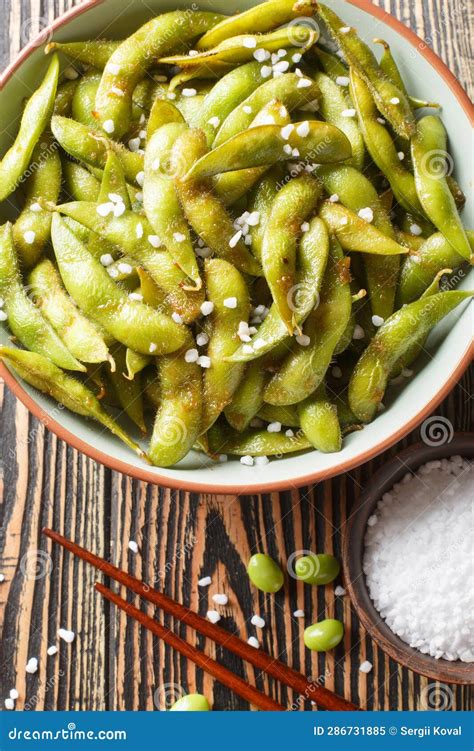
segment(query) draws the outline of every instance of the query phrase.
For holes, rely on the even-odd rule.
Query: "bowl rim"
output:
[[[191,480],[181,477],[172,477],[134,465],[105,453],[83,440],[61,425],[36,403],[6,366],[0,360],[0,375],[9,388],[31,413],[59,438],[98,463],[139,480],[174,489],[203,493],[214,493],[228,495],[281,491],[308,485],[331,478],[360,466],[392,446],[404,437],[427,417],[446,396],[468,367],[473,346],[469,344],[448,380],[441,387],[433,399],[401,428],[386,439],[354,457],[331,468],[315,471],[290,479],[249,484],[243,483],[230,485]],[[418,35],[380,7],[372,4],[371,0],[347,0],[350,4],[383,21],[416,48],[419,52],[439,74],[454,94],[470,121],[474,126],[474,108],[465,90],[443,61]],[[25,61],[50,35],[76,17],[102,4],[106,0],[86,0],[83,4],[74,7],[56,19],[26,45],[0,76],[0,91]]]
[[[474,685],[474,664],[460,661],[437,660],[433,657],[422,653],[405,642],[390,629],[377,610],[370,596],[363,571],[364,543],[368,519],[383,495],[408,472],[414,472],[430,460],[445,458],[458,454],[474,460],[474,432],[455,432],[449,441],[433,445],[422,442],[414,443],[400,451],[377,470],[369,479],[365,488],[357,500],[344,526],[342,545],[342,559],[344,582],[352,604],[360,621],[370,637],[388,656],[405,667],[423,676],[439,681],[461,685]]]

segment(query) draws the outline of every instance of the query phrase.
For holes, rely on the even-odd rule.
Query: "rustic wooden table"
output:
[[[333,588],[309,588],[291,579],[278,596],[266,597],[249,586],[244,566],[252,552],[265,551],[284,562],[295,549],[323,550],[341,556],[341,525],[360,491],[375,470],[398,449],[419,439],[418,429],[390,451],[353,472],[318,485],[288,492],[244,497],[188,494],[135,482],[86,458],[46,431],[0,383],[0,425],[3,468],[0,545],[5,582],[0,585],[0,605],[3,618],[0,701],[14,685],[19,691],[18,709],[151,710],[164,706],[184,692],[201,691],[213,700],[215,709],[247,709],[246,704],[100,600],[94,590],[95,572],[51,545],[39,534],[43,525],[51,526],[149,582],[164,573],[163,587],[169,595],[205,614],[211,594],[225,591],[229,596],[222,624],[245,637],[256,632],[249,622],[253,612],[264,614],[267,626],[258,634],[265,649],[357,703],[376,709],[422,709],[439,704],[446,692],[452,709],[469,709],[468,688],[440,686],[397,665],[375,646],[358,621],[347,597],[334,597]],[[413,29],[437,51],[468,90],[473,91],[468,47],[473,36],[473,19],[465,0],[383,0],[379,3]],[[70,0],[2,0],[0,59],[3,68],[37,30],[76,3]],[[333,653],[317,655],[303,648],[303,622],[291,618],[298,607],[315,620],[324,613],[343,619],[346,626],[344,642]],[[465,375],[435,413],[448,417],[456,431],[472,426],[472,401],[469,376]],[[239,659],[207,643],[208,653],[285,704],[295,699],[284,689],[243,665]],[[59,627],[68,627],[78,634],[72,646],[61,642],[59,655],[46,655]],[[31,676],[24,671],[29,657],[37,656],[40,670]],[[203,575],[212,575],[212,586],[198,592],[197,581]],[[359,664],[367,658],[375,666],[367,676],[359,672]],[[138,541],[139,554],[128,551],[128,540]],[[178,634],[186,637],[186,628],[177,625]]]

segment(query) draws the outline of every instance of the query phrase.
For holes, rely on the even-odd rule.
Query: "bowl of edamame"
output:
[[[363,0],[322,4],[312,0],[272,0],[240,3],[236,16],[232,3],[136,2],[125,10],[119,0],[105,0],[75,7],[26,49],[3,76],[0,91],[4,126],[0,141],[0,356],[2,377],[29,409],[64,440],[102,463],[143,480],[191,490],[240,493],[302,485],[349,470],[384,450],[420,423],[448,392],[469,362],[472,235],[468,226],[469,160],[464,157],[470,134],[468,97],[439,59],[400,23]]]

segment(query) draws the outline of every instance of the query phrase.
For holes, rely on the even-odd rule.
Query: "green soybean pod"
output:
[[[305,322],[304,330],[310,341],[301,343],[296,340],[277,373],[271,379],[264,392],[264,398],[267,403],[278,405],[295,404],[308,397],[320,384],[323,380],[336,347],[351,316],[352,304],[348,266],[348,259],[344,257],[340,245],[333,236],[330,240],[330,255],[322,286],[319,304]]]
[[[113,244],[146,268],[165,294],[164,302],[175,312],[182,317],[184,323],[189,323],[200,315],[200,306],[204,299],[203,291],[187,291],[183,289],[186,277],[173,261],[170,255],[161,245],[160,239],[155,234],[146,217],[127,210],[118,218],[110,214],[106,217],[101,217],[97,212],[97,204],[84,202],[71,202],[57,207],[58,211],[86,227]]]
[[[237,170],[218,175],[214,178],[214,188],[217,195],[223,202],[227,206],[233,205],[250,191],[260,178],[268,171],[268,167],[264,166],[262,167],[250,168],[246,170]],[[264,106],[251,123],[251,127],[270,122],[282,126],[287,125],[290,121],[290,116],[285,106],[278,99],[274,99]]]
[[[258,46],[271,53],[291,47],[297,42],[303,53],[317,41],[318,36],[316,29],[312,29],[304,24],[295,24],[289,27],[282,28],[268,34],[258,35],[253,34],[237,35],[224,40],[211,49],[202,51],[197,54],[176,54],[162,57],[157,61],[162,64],[177,66],[186,71],[201,68],[205,70],[207,66],[212,70],[219,70],[219,66],[243,64],[254,59],[254,51]]]
[[[329,453],[340,451],[342,446],[342,437],[336,405],[328,399],[325,387],[322,383],[314,393],[298,404],[298,412],[301,428],[313,447],[322,452]]]
[[[415,132],[415,120],[407,97],[404,92],[384,74],[370,48],[360,39],[354,28],[346,26],[333,10],[318,2],[317,12],[323,20],[332,36],[339,45],[346,59],[357,71],[369,87],[379,110],[387,119],[398,134],[408,140]]]
[[[401,269],[398,293],[398,301],[400,306],[417,300],[427,289],[438,272],[446,268],[456,268],[462,265],[465,261],[464,257],[459,254],[447,240],[442,233],[436,233],[424,241],[415,252],[407,256]],[[466,230],[472,252],[474,252],[474,231]]]
[[[111,56],[120,45],[120,41],[101,39],[95,39],[88,41],[68,42],[64,43],[56,42],[51,42],[45,46],[45,54],[55,51],[63,53],[74,63],[78,62],[97,69],[103,69]]]
[[[158,391],[160,400],[149,448],[149,456],[154,465],[162,467],[172,466],[185,457],[196,441],[202,430],[203,393],[200,365],[186,357],[186,352],[195,348],[191,334],[188,334],[184,345],[179,352],[159,358],[157,363],[158,373]]]
[[[73,97],[79,81],[79,79],[69,80],[64,81],[58,85],[53,110],[53,115],[57,115],[67,117],[71,117],[72,103]]]
[[[359,170],[363,169],[365,157],[365,147],[363,137],[356,118],[348,117],[345,113],[351,108],[351,104],[348,99],[342,87],[336,83],[328,76],[323,73],[314,73],[313,78],[321,92],[320,103],[320,111],[325,120],[331,123],[340,129],[347,137],[351,145],[352,151],[352,156],[348,163]]]
[[[51,120],[51,128],[55,137],[63,149],[74,158],[92,167],[104,168],[106,163],[108,153],[111,149],[117,153],[122,163],[127,180],[132,182],[139,183],[143,172],[143,156],[137,152],[131,152],[122,144],[108,138],[102,133],[72,119],[54,115]]]
[[[329,554],[322,553],[320,554],[309,554],[301,557],[296,560],[294,566],[295,573],[298,579],[310,585],[325,585],[333,581],[339,575],[340,569],[340,565],[336,558]]]
[[[80,79],[75,90],[72,102],[72,118],[78,122],[88,127],[95,129],[98,127],[98,122],[94,115],[95,107],[95,97],[100,82],[101,76],[100,72],[94,70],[90,70]]]
[[[83,201],[94,202],[98,200],[100,189],[100,182],[88,169],[75,162],[63,158],[62,165],[62,169],[65,181],[65,186],[68,196],[75,201]]]
[[[282,425],[292,428],[295,427],[300,427],[300,424],[297,405],[289,405],[283,406],[271,405],[264,402],[261,407],[258,413],[258,417],[268,422],[278,422]]]
[[[100,330],[88,319],[82,314],[66,292],[62,284],[60,276],[57,270],[49,259],[43,259],[38,265],[33,268],[28,277],[29,286],[35,297],[36,303],[45,318],[51,325],[71,353],[77,360],[87,363],[113,362],[110,357],[106,340]]]
[[[297,324],[293,293],[296,282],[296,266],[297,244],[300,237],[302,225],[314,210],[321,193],[320,185],[312,176],[304,174],[287,183],[279,192],[275,199],[266,227],[262,248],[262,267],[279,315],[284,322],[290,335],[292,335]],[[291,223],[287,220],[291,215]]]
[[[395,239],[394,231],[390,219],[389,212],[384,208],[375,188],[367,177],[349,165],[325,165],[317,168],[317,174],[328,194],[337,196],[339,201],[347,208],[356,213],[363,210],[372,215],[373,226],[390,238]],[[393,312],[398,274],[400,263],[398,256],[390,256],[382,257],[367,253],[363,258],[372,313],[385,319]]]
[[[30,163],[33,151],[47,125],[53,111],[58,81],[59,63],[56,54],[52,59],[45,77],[41,85],[28,100],[23,112],[18,133],[14,142],[0,162],[0,202],[6,199],[16,188],[20,179]]]
[[[127,375],[126,377],[130,380],[134,379],[136,375],[140,373],[150,364],[152,360],[151,356],[141,354],[130,348],[127,348],[125,360]]]
[[[124,40],[113,53],[105,66],[96,99],[96,109],[100,122],[106,132],[113,132],[118,139],[128,131],[132,115],[132,98],[135,87],[151,65],[153,61],[181,44],[185,44],[211,28],[222,19],[222,15],[197,11],[176,10],[153,18]]]
[[[215,117],[219,123],[228,115],[262,83],[261,71],[261,65],[255,61],[238,67],[223,76],[213,87],[205,97],[204,101],[195,118],[190,121],[191,126],[204,130],[208,144],[212,144],[215,137],[215,125],[211,124]]]
[[[183,132],[174,145],[172,155],[172,169],[175,175],[175,185],[187,220],[196,233],[216,255],[231,263],[243,272],[257,276],[262,274],[261,268],[235,229],[233,220],[222,203],[213,192],[210,181],[203,179],[188,179],[186,174],[191,166],[207,149],[204,132],[196,129],[191,129]]]
[[[268,0],[255,7],[236,15],[226,18],[204,34],[200,39],[197,45],[197,50],[206,50],[216,46],[228,38],[241,34],[247,34],[264,33],[287,23],[297,18],[307,16],[312,17],[316,4],[314,0]]]
[[[272,206],[279,190],[285,181],[285,174],[281,166],[277,165],[269,170],[260,180],[256,185],[250,195],[249,202],[249,211],[259,218],[256,226],[252,228],[252,250],[256,258],[261,262],[261,256],[263,240],[267,222],[270,215]]]
[[[260,361],[257,360],[248,364],[243,374],[241,381],[233,395],[232,401],[225,408],[224,413],[227,420],[231,426],[240,432],[247,428],[252,420],[263,405],[263,393],[268,377]]]
[[[171,706],[169,711],[210,711],[211,709],[210,704],[204,695],[194,693],[182,696]]]
[[[55,203],[58,199],[61,187],[61,163],[57,146],[49,134],[44,134],[34,149],[31,162],[28,169],[29,175],[26,182],[25,204],[13,227],[13,237],[15,247],[19,255],[23,268],[27,269],[32,267],[41,256],[50,238],[51,218],[51,212],[37,201],[41,199]]]
[[[96,420],[109,430],[141,458],[148,461],[145,453],[112,418],[104,409],[92,391],[81,382],[64,372],[45,357],[37,353],[5,347],[0,347],[0,358],[11,364],[23,380],[55,400],[74,413]]]
[[[351,157],[352,152],[350,143],[346,135],[332,124],[320,121],[307,121],[293,124],[289,133],[285,135],[285,129],[273,124],[256,126],[237,134],[197,160],[186,175],[187,180],[207,177],[236,170],[272,165],[280,162],[291,161],[297,157],[312,164],[315,158],[321,164],[343,161]]]
[[[408,253],[408,249],[400,245],[393,239],[384,234],[374,226],[356,214],[340,204],[327,201],[321,205],[319,216],[325,221],[330,231],[335,234],[344,250],[387,256],[394,255],[404,255]]]
[[[185,123],[185,119],[179,109],[171,102],[157,98],[152,107],[148,120],[146,130],[147,143],[156,131],[164,125],[171,123]]]
[[[266,105],[275,100],[280,101],[289,112],[311,104],[316,104],[320,101],[321,91],[315,82],[308,78],[309,85],[302,88],[297,85],[301,78],[294,73],[286,73],[285,75],[265,81],[227,115],[217,133],[213,142],[213,149],[250,127],[255,117]]]
[[[342,640],[344,633],[344,628],[342,623],[335,619],[325,619],[306,628],[304,632],[304,642],[306,647],[312,651],[325,652],[335,648]]]
[[[297,261],[297,271],[293,298],[295,310],[295,318],[298,325],[302,324],[316,305],[328,259],[329,247],[329,237],[325,223],[318,217],[314,217],[309,223],[309,230],[303,234],[300,242],[299,255]],[[241,344],[229,360],[233,362],[247,362],[261,357],[289,340],[287,327],[280,315],[275,304],[273,304],[255,336],[250,344]]]
[[[260,553],[252,555],[247,566],[247,573],[252,583],[260,590],[267,593],[275,593],[281,589],[284,583],[284,576],[282,570],[274,560],[267,554]]]
[[[209,341],[207,356],[210,360],[210,366],[205,369],[203,389],[203,433],[208,430],[229,403],[242,378],[244,366],[224,359],[233,354],[240,341],[237,334],[240,321],[248,322],[250,307],[249,296],[246,282],[238,270],[228,262],[221,259],[205,259],[205,282],[209,301],[214,305],[210,318]]]
[[[4,308],[7,315],[9,328],[17,339],[28,349],[44,356],[60,367],[71,370],[85,371],[86,369],[70,352],[29,296],[22,284],[20,272],[13,242],[12,226],[7,222],[0,230],[0,296],[4,301]]]
[[[418,121],[415,134],[411,142],[411,151],[414,170],[416,187],[419,199],[428,217],[461,256],[467,260],[471,259],[472,255],[470,245],[445,176],[447,167],[440,166],[439,159],[448,159],[447,148],[447,138],[445,129],[439,117],[429,115]]]
[[[142,433],[146,433],[146,427],[144,419],[143,394],[141,380],[139,376],[130,379],[127,375],[127,368],[126,355],[128,351],[123,345],[116,343],[111,347],[111,353],[116,365],[115,369],[107,374],[107,379],[113,395],[121,408],[134,424],[140,429]]]
[[[145,154],[145,181],[143,189],[143,198],[146,215],[156,233],[176,263],[193,283],[189,288],[198,290],[203,286],[191,239],[189,228],[179,201],[173,178],[170,174],[170,156],[174,143],[187,127],[184,122],[171,122],[162,126],[155,131],[147,143]]]
[[[396,312],[380,327],[356,364],[349,383],[349,406],[356,417],[364,423],[370,422],[383,398],[389,377],[395,365],[414,344],[428,334],[431,328],[461,303],[472,296],[473,292],[448,291],[420,299],[405,306]]]
[[[177,350],[183,343],[185,336],[185,329],[166,316],[140,302],[129,298],[126,292],[116,285],[99,262],[95,260],[80,241],[66,225],[59,215],[54,214],[52,224],[52,237],[54,250],[63,282],[69,293],[86,315],[91,317],[99,323],[118,341],[143,354],[161,354]]]
[[[228,454],[240,456],[280,456],[311,448],[311,444],[300,430],[291,436],[281,432],[271,433],[264,429],[247,429],[240,433],[217,421],[207,433],[210,452],[215,455],[220,454]]]

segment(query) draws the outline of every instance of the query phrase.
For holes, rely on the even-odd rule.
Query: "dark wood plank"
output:
[[[198,690],[212,698],[216,709],[247,709],[247,705],[98,598],[93,589],[94,572],[58,549],[49,547],[39,533],[46,523],[144,579],[155,581],[166,593],[205,614],[213,592],[227,592],[230,604],[222,609],[224,625],[244,637],[256,635],[266,649],[346,697],[375,709],[424,709],[423,691],[430,682],[400,667],[378,650],[361,627],[347,597],[335,598],[332,588],[308,588],[288,577],[284,590],[272,598],[250,588],[244,568],[251,553],[264,550],[283,562],[295,551],[307,549],[340,552],[342,524],[365,483],[386,458],[419,437],[418,430],[384,455],[346,475],[315,486],[278,494],[242,497],[189,494],[148,486],[105,469],[69,448],[41,426],[0,384],[0,422],[2,463],[0,525],[1,570],[7,580],[0,587],[0,612],[2,623],[0,701],[14,685],[21,692],[17,708],[46,709],[157,709],[168,705],[182,693]],[[417,32],[442,55],[467,88],[472,91],[472,74],[468,56],[473,18],[466,14],[459,23],[460,3],[448,10],[443,0],[382,0],[381,4]],[[67,0],[3,0],[5,22],[0,32],[0,59],[3,66],[15,55],[31,33],[75,3]],[[342,618],[347,627],[343,644],[333,654],[315,655],[304,649],[302,638],[303,623],[290,616],[299,607],[313,620],[323,613]],[[247,680],[298,710],[312,708],[269,679],[260,675],[239,660],[165,617],[164,622]],[[466,374],[436,413],[448,417],[457,431],[472,427],[472,375]],[[60,655],[46,656],[60,626],[71,628],[78,634],[72,646],[61,644]],[[470,700],[468,688],[453,688],[453,709],[468,709]],[[31,655],[39,658],[40,668],[36,675],[25,675],[24,666]],[[263,615],[268,626],[260,632],[249,624],[253,612]],[[209,573],[213,581],[209,590],[198,590],[197,579]],[[368,677],[357,670],[365,658],[375,665]],[[138,556],[128,550],[129,539],[139,543]],[[143,611],[154,614],[148,603],[139,604]]]

